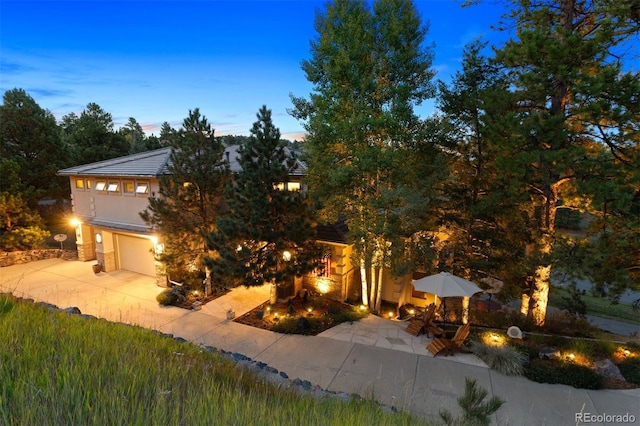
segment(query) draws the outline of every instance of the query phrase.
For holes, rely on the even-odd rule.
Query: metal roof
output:
[[[126,177],[158,177],[169,174],[169,168],[172,149],[171,146],[154,150],[87,164],[81,165],[59,170],[58,174],[64,176],[103,176]],[[225,155],[230,165],[230,171],[236,173],[242,170],[238,161],[239,156],[238,151],[239,145],[232,145],[225,148]],[[297,158],[295,170],[290,173],[293,176],[304,176],[306,173],[306,164]],[[285,147],[287,154],[290,155],[293,151]]]
[[[167,173],[167,166],[171,152],[171,147],[169,147],[154,150],[111,159],[77,166],[59,170],[58,174],[64,176],[78,175],[87,176],[112,176],[135,177],[157,177]]]

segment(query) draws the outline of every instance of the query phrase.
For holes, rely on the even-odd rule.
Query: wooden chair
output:
[[[429,335],[429,333],[436,335],[442,335],[443,331],[432,323],[435,313],[436,308],[434,303],[426,307],[424,312],[419,317],[412,320],[410,322],[406,329],[407,332],[412,335],[417,336],[423,332]]]
[[[453,338],[449,339],[442,337],[434,339],[426,348],[434,355],[434,357],[443,352],[447,355],[452,355],[456,352],[460,351],[462,345],[469,335],[470,331],[470,327],[467,323],[458,328]]]

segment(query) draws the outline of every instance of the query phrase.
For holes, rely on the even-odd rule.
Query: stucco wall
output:
[[[75,182],[79,177],[72,176],[70,179],[73,213],[81,217],[92,218],[120,223],[145,226],[145,222],[140,218],[139,213],[148,207],[148,199],[151,194],[159,192],[159,184],[157,180],[151,179],[141,179],[140,182],[149,182],[149,194],[125,194],[122,190],[122,183],[126,181],[136,182],[136,179],[114,178],[109,178],[101,179],[107,182],[118,182],[120,186],[119,192],[111,193],[104,191],[99,191],[95,190],[97,179],[85,179],[87,189],[80,189],[76,188]]]

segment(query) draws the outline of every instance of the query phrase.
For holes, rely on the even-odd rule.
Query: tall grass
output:
[[[12,425],[35,424],[107,424],[112,425],[163,424],[306,424],[425,424],[424,420],[414,418],[404,413],[392,413],[383,410],[371,401],[353,399],[346,402],[302,396],[263,381],[217,354],[208,352],[194,345],[180,343],[145,329],[55,312],[30,304],[18,303],[0,311],[0,424]],[[9,306],[4,296],[0,296],[0,306]]]

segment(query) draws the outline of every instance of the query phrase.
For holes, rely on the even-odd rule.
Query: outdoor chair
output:
[[[467,323],[458,328],[453,338],[449,339],[442,337],[434,339],[426,348],[435,356],[444,351],[445,356],[453,354],[460,351],[462,345],[469,335],[470,331],[470,327]]]
[[[425,332],[428,336],[430,333],[434,335],[442,335],[444,331],[432,323],[435,313],[436,308],[435,304],[431,304],[425,308],[425,310],[419,317],[412,320],[410,322],[406,329],[407,332],[412,335],[417,336],[423,332]]]

